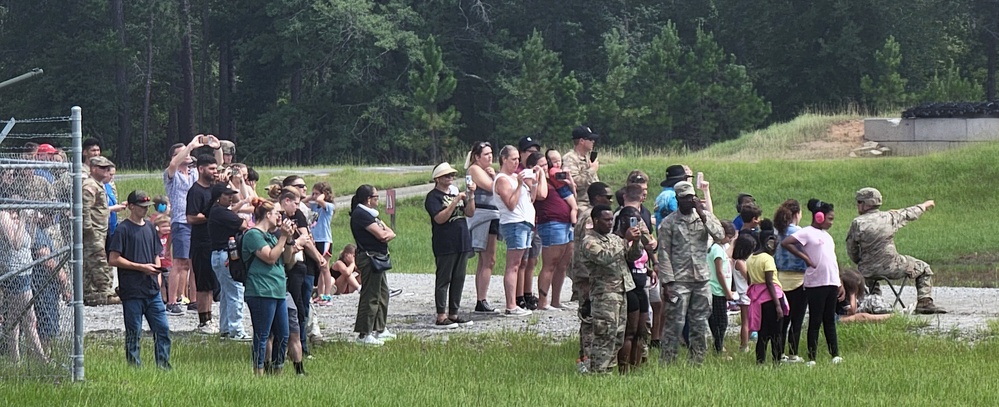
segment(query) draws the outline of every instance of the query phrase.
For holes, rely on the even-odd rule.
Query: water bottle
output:
[[[239,259],[239,252],[237,249],[237,245],[234,237],[229,237],[228,244],[227,243],[228,256],[230,261],[234,261]]]

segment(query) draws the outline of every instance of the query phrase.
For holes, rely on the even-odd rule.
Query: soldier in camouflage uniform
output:
[[[572,263],[567,273],[567,277],[572,281],[572,294],[573,300],[579,301],[580,305],[577,311],[580,322],[580,342],[579,359],[577,363],[577,368],[584,373],[588,366],[588,360],[593,340],[593,327],[591,313],[589,272],[582,259],[582,251],[578,249],[574,251]],[[586,190],[590,202],[596,205],[611,205],[612,190],[603,182],[595,182]],[[593,224],[590,210],[579,212],[579,218],[574,228],[574,242],[573,247],[580,248],[587,231],[593,229]]]
[[[594,334],[591,350],[589,371],[593,373],[610,373],[616,365],[618,352],[623,345],[627,319],[626,293],[636,287],[627,262],[633,262],[642,256],[643,245],[633,244],[630,250],[626,249],[625,240],[611,232],[613,225],[613,213],[610,207],[605,205],[597,205],[592,210],[593,229],[587,231],[580,249],[584,263],[589,271],[590,281],[590,300]],[[636,226],[628,230],[627,237],[630,242],[638,241],[642,235]]]
[[[226,140],[220,140],[219,143],[222,154],[222,160],[219,166],[222,169],[226,168],[232,165],[236,149],[235,145],[232,141]]]
[[[104,182],[109,180],[111,168],[115,165],[108,159],[101,156],[90,158],[90,176],[83,181],[83,195],[84,265],[84,303],[89,306],[100,305],[119,304],[118,296],[114,294],[112,285],[113,279],[110,268],[107,262],[105,247],[110,212]]]
[[[690,330],[689,356],[692,363],[699,364],[703,362],[707,350],[708,324],[712,299],[709,284],[710,276],[707,261],[707,253],[712,239],[720,242],[724,237],[724,231],[719,220],[711,213],[705,210],[701,201],[696,198],[693,185],[685,180],[674,184],[679,209],[664,218],[658,230],[658,239],[659,276],[666,320],[663,330],[660,361],[668,364],[675,360],[685,320],[689,322]]]
[[[881,211],[882,197],[881,192],[874,188],[863,188],[855,192],[859,216],[853,220],[846,238],[848,255],[865,278],[880,277],[891,279],[899,279],[907,276],[915,281],[917,293],[916,313],[925,314],[946,313],[944,309],[935,306],[932,297],[932,272],[928,264],[911,256],[901,255],[897,252],[894,241],[894,234],[909,222],[917,219],[926,211],[935,206],[935,202],[931,200],[904,209]]]
[[[579,126],[573,130],[572,135],[574,145],[573,150],[565,154],[562,158],[562,168],[569,172],[576,186],[576,191],[587,191],[591,184],[599,181],[597,173],[599,166],[599,161],[590,161],[589,156],[599,135],[592,132],[589,127]],[[577,196],[578,213],[587,212],[591,206],[588,196]]]

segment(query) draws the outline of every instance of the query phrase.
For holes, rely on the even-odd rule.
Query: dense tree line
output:
[[[0,91],[0,115],[26,117],[64,114],[72,104],[84,106],[86,135],[100,137],[121,166],[160,166],[166,146],[206,131],[237,142],[240,156],[252,155],[256,163],[428,162],[464,149],[475,139],[509,142],[525,134],[566,144],[571,126],[586,122],[605,136],[605,144],[697,148],[794,115],[807,108],[837,108],[853,103],[873,110],[932,100],[994,100],[999,0],[919,0],[713,1],[475,0],[77,0],[0,0],[0,80],[39,67],[45,75]]]

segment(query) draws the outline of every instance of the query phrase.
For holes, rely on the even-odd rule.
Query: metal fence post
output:
[[[82,181],[82,110],[79,106],[73,106],[70,119],[72,140],[72,165],[73,187],[72,197],[73,213],[73,249],[72,253],[73,277],[74,338],[72,360],[72,374],[74,382],[84,381],[84,314],[83,291],[83,226]]]

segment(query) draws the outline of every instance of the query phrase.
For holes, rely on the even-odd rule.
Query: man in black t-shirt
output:
[[[245,221],[234,212],[246,204],[245,200],[237,202],[237,191],[231,188],[225,183],[219,183],[211,186],[211,197],[214,204],[211,208],[209,214],[208,229],[210,237],[211,262],[214,273],[220,286],[219,327],[222,339],[231,339],[241,341],[251,341],[251,337],[247,335],[243,326],[243,299],[244,287],[242,283],[233,280],[229,268],[228,247],[229,239],[234,239],[237,234],[248,227]]]
[[[215,334],[218,330],[212,319],[211,308],[214,298],[214,292],[220,288],[218,280],[212,268],[211,260],[210,237],[207,224],[209,212],[213,204],[211,193],[211,186],[216,182],[217,170],[217,164],[213,156],[207,155],[197,156],[198,181],[188,190],[186,212],[187,222],[191,227],[190,258],[195,279],[197,294],[197,307],[199,318],[198,331],[205,334]]]
[[[162,246],[155,226],[144,219],[152,200],[145,192],[137,190],[132,192],[127,198],[128,218],[119,225],[109,244],[109,265],[117,267],[119,284],[119,297],[122,301],[124,322],[126,334],[125,338],[126,358],[130,364],[141,365],[140,356],[140,340],[142,332],[142,319],[144,315],[154,337],[156,365],[164,369],[171,369],[169,361],[171,342],[165,306],[160,296],[159,275],[164,269],[160,267],[160,256]]]

